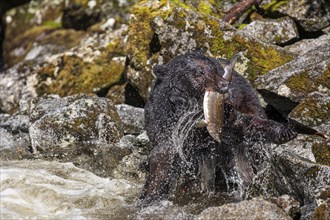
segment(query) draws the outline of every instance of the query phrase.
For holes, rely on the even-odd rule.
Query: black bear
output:
[[[230,84],[223,76],[225,69],[220,61],[203,55],[199,53],[190,53],[178,56],[165,65],[156,65],[153,69],[155,80],[152,87],[149,99],[145,107],[145,121],[147,133],[153,148],[150,156],[148,176],[141,197],[142,204],[147,205],[155,201],[166,199],[186,185],[193,184],[200,186],[200,191],[213,192],[224,188],[228,189],[229,182],[223,183],[227,176],[238,174],[247,184],[252,179],[249,168],[244,157],[240,152],[244,147],[246,140],[261,141],[277,143],[284,143],[296,137],[296,132],[290,126],[268,119],[264,110],[261,106],[255,91],[245,78],[234,71]],[[196,122],[203,118],[203,98],[207,87],[219,93],[228,93],[228,97],[225,102],[222,141],[218,142],[211,137],[206,128],[196,127]]]

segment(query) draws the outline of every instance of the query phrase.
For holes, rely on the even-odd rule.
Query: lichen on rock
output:
[[[262,44],[252,37],[236,33],[235,29],[225,24],[215,17],[211,16],[206,13],[199,13],[182,3],[179,4],[175,1],[144,1],[134,6],[130,22],[126,48],[130,63],[127,75],[128,81],[135,86],[142,97],[147,98],[150,85],[153,78],[151,72],[152,66],[156,63],[166,63],[176,55],[197,50],[214,57],[223,57],[228,58],[240,51],[244,51],[249,61],[247,69],[247,74],[252,82],[259,75],[264,74],[273,69],[291,60],[291,56],[275,46],[271,45]]]

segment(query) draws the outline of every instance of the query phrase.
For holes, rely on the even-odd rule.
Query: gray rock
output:
[[[29,116],[25,115],[16,114],[12,115],[6,114],[0,114],[0,127],[2,127],[8,129],[13,132],[17,132],[19,131],[26,132],[27,134],[28,130],[30,121]]]
[[[23,153],[28,153],[29,148],[31,145],[30,138],[28,132],[29,121],[29,117],[25,115],[16,115],[0,114],[0,151],[8,149],[7,153],[2,152],[1,157],[3,159],[7,159],[12,158],[13,155]]]
[[[288,195],[283,195],[277,198],[272,198],[272,202],[276,204],[281,208],[290,216],[294,219],[299,218],[300,212],[299,207],[300,209],[300,203],[297,201],[292,197]]]
[[[232,203],[217,207],[208,208],[203,211],[199,214],[198,219],[247,219],[245,220],[260,219],[266,220],[277,219],[291,219],[286,213],[275,204],[269,202],[261,199],[251,199],[253,200],[248,200],[237,203]]]
[[[67,161],[73,162],[78,166],[84,168],[102,176],[109,176],[112,170],[123,157],[131,152],[129,149],[123,149],[116,146],[123,134],[120,119],[113,104],[108,98],[89,97],[82,95],[70,96],[63,98],[54,95],[41,98],[34,99],[31,104],[30,111],[31,124],[29,128],[32,146],[36,157],[47,159],[54,159],[66,162]]]
[[[9,149],[13,147],[13,143],[14,139],[13,135],[5,129],[0,127],[0,140],[1,138],[0,145],[0,150],[7,149]]]
[[[93,145],[112,144],[118,142],[122,135],[120,120],[114,106],[110,100],[102,98],[82,96],[76,95],[78,96],[70,96],[62,99],[58,96],[50,96],[43,98],[38,98],[33,101],[30,108],[31,125],[29,129],[33,148],[42,150],[43,149],[60,147],[64,148],[70,145]]]
[[[263,42],[267,43],[278,44],[283,44],[291,40],[299,38],[299,34],[296,26],[294,22],[291,18],[287,17],[286,17],[274,20],[269,19],[267,20],[260,20],[254,21],[246,26],[245,28],[238,32],[242,32],[250,35],[258,39]]]
[[[120,105],[116,105],[117,111],[120,117],[123,124],[124,133],[127,134],[140,134],[144,128],[144,109],[135,107],[129,105],[123,104],[118,104]]]
[[[318,92],[327,96],[330,96],[329,82],[328,77],[330,69],[330,43],[325,43],[313,49],[289,62],[284,65],[272,70],[267,74],[258,78],[255,83],[258,90],[266,90],[277,94],[281,96],[289,98],[295,102],[299,102],[306,98],[311,92]]]
[[[31,69],[24,63],[21,63],[7,70],[2,74],[0,74],[0,111],[7,112],[14,112],[19,109],[19,105],[20,101],[27,101],[36,96],[35,91],[33,87],[36,83],[34,76]]]
[[[330,42],[330,34],[325,34],[315,39],[304,39],[297,42],[291,45],[285,47],[285,49],[292,53],[299,55],[302,55],[309,51],[314,49],[318,47],[326,44]]]
[[[325,140],[314,135],[301,135],[300,133],[296,139],[280,146],[272,145],[266,145],[261,148],[268,150],[259,159],[259,165],[255,164],[258,168],[252,184],[247,193],[251,197],[262,195],[266,197],[279,196],[283,194],[288,194],[298,200],[302,206],[299,211],[303,219],[309,219],[317,206],[318,202],[317,193],[323,188],[330,184],[329,151],[329,140]],[[330,126],[329,105],[330,86],[328,81],[330,66],[330,45],[327,41],[320,45],[310,48],[290,62],[269,72],[268,74],[260,77],[255,81],[256,85],[266,102],[276,108],[284,117],[312,128],[329,135]],[[252,151],[257,152],[255,145]]]
[[[277,4],[270,0],[268,0],[263,2],[263,4],[269,4],[270,8],[270,13],[278,13],[289,16],[295,20],[307,31],[317,31],[328,26],[330,23],[330,6],[328,0],[298,0],[284,1],[283,3]]]
[[[137,136],[131,135],[126,135],[119,141],[119,146],[123,148],[128,148],[132,150],[132,153],[126,156],[119,162],[118,166],[114,169],[112,174],[115,178],[126,179],[136,181],[140,183],[144,183],[147,171],[146,166],[148,164],[148,160],[151,150],[151,146],[148,138],[145,131],[143,133]]]
[[[300,211],[305,217],[311,214],[316,207],[318,199],[317,195],[320,191],[323,188],[330,184],[330,167],[312,162],[291,151],[290,148],[284,149],[279,149],[274,145],[269,146],[263,146],[264,150],[268,148],[268,154],[262,159],[259,158],[258,170],[252,184],[247,191],[247,197],[253,197],[262,195],[266,198],[270,198],[274,196],[278,197],[284,194],[288,194],[297,200],[304,207],[300,207]],[[291,148],[295,146],[294,144]]]

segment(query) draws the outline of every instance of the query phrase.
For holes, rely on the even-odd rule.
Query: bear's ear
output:
[[[166,75],[168,71],[167,72],[167,67],[164,65],[155,65],[153,68],[153,73],[156,78],[164,78]]]

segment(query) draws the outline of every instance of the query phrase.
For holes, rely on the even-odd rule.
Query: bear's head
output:
[[[171,84],[171,86],[176,86],[190,94],[199,94],[202,96],[206,90],[221,93],[226,93],[228,90],[229,82],[230,81],[222,77],[224,74],[224,70],[218,61],[214,59],[205,56],[199,53],[191,53],[189,54],[181,55],[172,60],[165,65],[158,65],[154,66],[153,71],[156,78],[159,82],[165,81]]]

